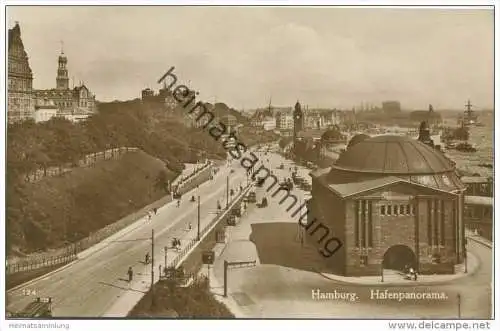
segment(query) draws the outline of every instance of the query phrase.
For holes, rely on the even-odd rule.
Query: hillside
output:
[[[166,192],[156,183],[160,172],[165,171],[167,179],[173,179],[176,175],[166,168],[164,162],[141,151],[124,154],[121,159],[103,161],[90,168],[76,168],[61,177],[47,177],[38,182],[15,187],[8,187],[7,191],[17,189],[17,201],[8,200],[13,197],[7,194],[7,245],[10,253],[27,253],[43,249],[61,247],[68,241],[76,241],[105,226],[164,196]]]

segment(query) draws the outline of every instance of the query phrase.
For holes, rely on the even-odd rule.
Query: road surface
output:
[[[278,203],[282,195],[270,199],[265,186],[256,190],[258,201],[264,196],[268,197],[269,207],[260,209],[252,205],[239,224],[229,232],[230,241],[222,254],[214,263],[214,270],[218,283],[223,284],[223,261],[258,260],[258,266],[250,268],[232,269],[229,273],[228,287],[230,295],[237,303],[246,317],[255,318],[458,318],[491,318],[492,250],[469,239],[468,249],[480,262],[478,269],[471,275],[455,280],[443,285],[431,284],[418,284],[408,287],[403,286],[346,284],[327,279],[314,271],[308,270],[315,256],[304,254],[297,236],[297,218],[293,219],[285,206]],[[440,300],[423,299],[398,301],[392,300],[377,300],[370,291],[378,289],[399,292],[426,292],[443,293],[447,298]],[[269,155],[269,167],[278,177],[287,176],[290,167],[296,166],[278,155]],[[315,300],[312,296],[312,290],[342,294],[345,298],[326,300]],[[309,194],[295,187],[293,192],[301,201]],[[306,176],[309,170],[299,166],[299,175]],[[285,166],[285,170],[276,169],[282,162]],[[352,302],[347,293],[355,296]]]
[[[139,279],[144,283],[150,284],[151,278],[150,270],[152,266],[143,264],[145,254],[151,250],[151,233],[153,228],[155,233],[155,273],[157,274],[159,264],[164,265],[163,246],[171,246],[172,237],[180,238],[184,242],[191,238],[186,238],[188,224],[192,223],[193,228],[197,226],[197,203],[189,202],[191,195],[201,195],[201,228],[207,225],[215,216],[217,200],[225,207],[226,197],[226,179],[229,174],[231,188],[238,192],[240,183],[246,184],[246,170],[234,163],[234,173],[230,173],[230,167],[222,166],[214,179],[203,184],[196,190],[184,194],[180,207],[176,208],[176,202],[170,203],[159,209],[157,215],[153,217],[151,221],[139,220],[142,225],[137,227],[134,223],[131,231],[97,251],[80,259],[63,269],[28,285],[17,288],[7,294],[7,310],[14,312],[21,310],[35,297],[22,295],[28,292],[36,291],[36,296],[53,297],[53,316],[60,317],[98,317],[104,315],[111,306],[123,295],[130,290],[126,273],[130,265],[134,268],[134,281]],[[194,230],[189,235],[194,236]]]

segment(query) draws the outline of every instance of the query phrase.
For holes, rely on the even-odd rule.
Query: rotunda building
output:
[[[402,136],[378,136],[372,138],[364,137],[348,148],[331,167],[312,172],[312,197],[307,203],[308,244],[313,245],[323,254],[325,268],[334,274],[349,276],[381,275],[385,269],[402,270],[411,266],[423,274],[453,274],[455,265],[461,263],[465,253],[465,236],[462,212],[464,186],[456,175],[455,165],[439,151],[417,140]],[[338,243],[329,248],[325,238],[338,237]]]

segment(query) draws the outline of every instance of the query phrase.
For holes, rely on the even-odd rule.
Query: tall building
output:
[[[276,115],[276,127],[280,130],[292,130],[294,126],[294,121],[292,113],[284,111],[278,111]]]
[[[36,90],[35,93],[37,100],[37,104],[44,105],[52,103],[58,108],[57,116],[64,117],[69,120],[74,121],[79,121],[85,119],[96,111],[96,107],[95,96],[86,85],[82,82],[77,86],[71,89],[69,85],[69,77],[67,65],[68,61],[63,49],[61,49],[61,53],[58,58],[58,63],[56,77],[56,89],[40,90]],[[35,111],[39,111],[38,107]]]
[[[30,67],[27,54],[25,50],[21,36],[21,30],[17,21],[15,26],[9,30],[8,37],[8,92],[7,119],[9,123],[24,120],[32,117],[35,110],[35,101],[32,86],[33,78],[32,71]]]

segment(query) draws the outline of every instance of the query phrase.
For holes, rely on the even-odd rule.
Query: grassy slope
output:
[[[113,160],[103,161],[90,168],[77,168],[61,177],[48,177],[36,183],[26,185],[23,189],[26,196],[22,222],[15,224],[16,229],[7,229],[7,235],[13,236],[14,247],[27,253],[40,249],[62,247],[65,243],[65,233],[68,241],[75,241],[85,237],[89,234],[162,197],[164,192],[155,188],[155,180],[161,170],[166,170],[169,179],[175,178],[175,174],[167,170],[163,162],[143,152],[126,153],[120,160]]]

